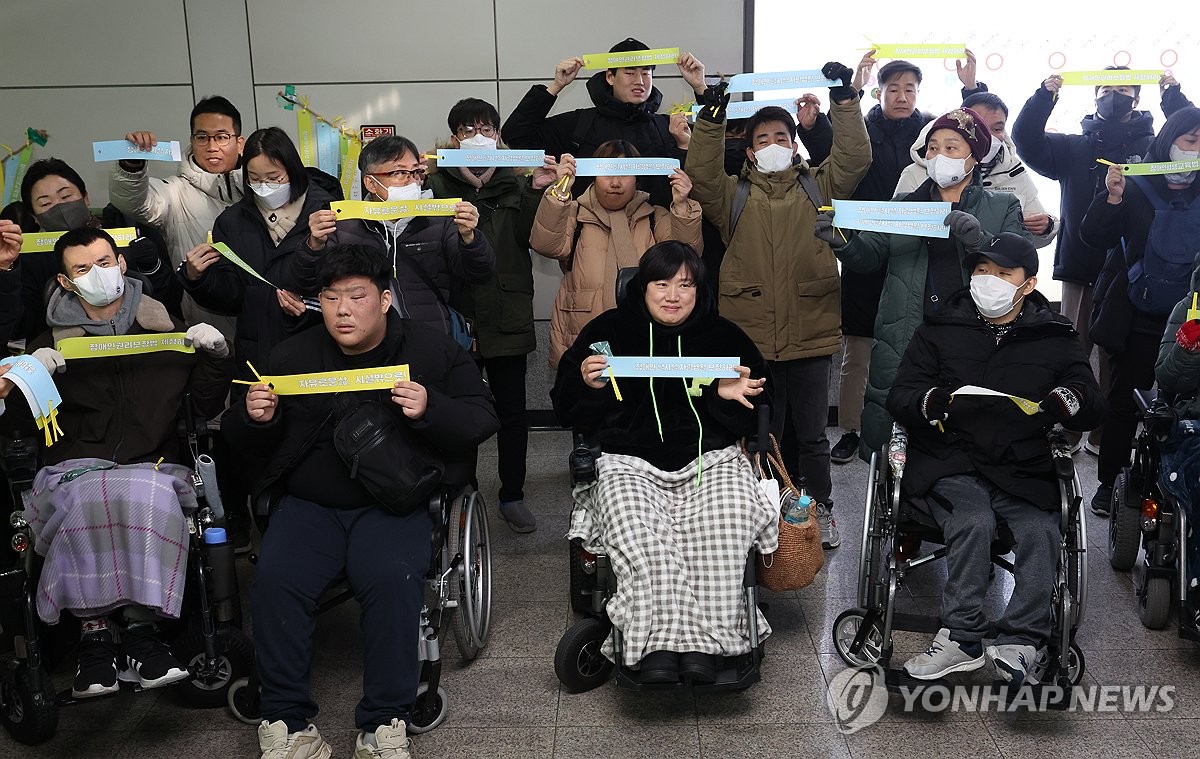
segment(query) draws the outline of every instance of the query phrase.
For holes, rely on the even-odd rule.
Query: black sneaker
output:
[[[860,440],[858,433],[855,431],[850,431],[843,434],[839,441],[832,449],[830,453],[831,460],[835,463],[840,464],[844,464],[849,463],[857,457]]]
[[[1093,514],[1106,518],[1110,515],[1111,502],[1113,497],[1113,485],[1099,485],[1095,494],[1090,503],[1090,508]]]
[[[145,631],[130,629],[123,638],[125,667],[118,675],[122,681],[135,683],[146,689],[166,686],[189,678],[190,674],[171,653],[169,647]]]
[[[107,628],[82,635],[79,646],[77,675],[72,685],[72,697],[80,699],[110,694],[119,691],[117,664],[117,650],[111,633]]]

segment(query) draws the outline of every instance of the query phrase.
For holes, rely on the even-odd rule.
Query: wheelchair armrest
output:
[[[894,422],[892,428],[892,435],[882,455],[888,463],[896,480],[902,479],[907,457],[908,433],[899,423]]]
[[[743,583],[743,587],[747,588],[756,587],[758,583],[757,573],[758,559],[758,551],[752,547],[748,554],[744,575]]]
[[[1133,392],[1135,400],[1140,412],[1145,414],[1155,402],[1158,394],[1156,389],[1143,390],[1135,388]]]
[[[746,449],[748,453],[771,452],[770,432],[771,408],[766,404],[761,404],[756,407],[756,433],[754,439],[746,439]]]
[[[1075,472],[1071,449],[1062,430],[1055,428],[1048,433],[1048,437],[1055,473],[1060,480],[1073,481]]]

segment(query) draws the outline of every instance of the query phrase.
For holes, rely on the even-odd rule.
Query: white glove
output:
[[[61,373],[65,371],[65,358],[61,353],[52,348],[44,347],[36,350],[31,354],[33,358],[37,359],[50,374]]]
[[[188,328],[185,337],[185,344],[193,345],[197,348],[213,355],[218,358],[223,358],[229,356],[229,349],[228,344],[223,334],[213,326],[204,323],[200,323]]]

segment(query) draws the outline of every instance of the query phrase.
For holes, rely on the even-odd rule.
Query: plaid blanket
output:
[[[608,555],[617,579],[617,591],[607,606],[609,618],[624,635],[626,664],[634,665],[647,653],[658,650],[691,651],[733,656],[749,651],[747,614],[742,582],[747,555],[753,544],[763,552],[774,552],[778,539],[778,508],[761,492],[749,463],[736,446],[708,452],[678,472],[661,471],[638,457],[604,454],[597,461],[597,482],[577,487],[568,538],[581,538],[587,548]],[[756,610],[761,637],[771,633],[765,618]],[[697,489],[697,461],[702,462],[702,481]],[[611,638],[605,645],[606,655],[612,656]]]
[[[102,616],[124,605],[138,604],[175,619],[179,616],[186,577],[188,530],[184,514],[197,508],[197,496],[190,484],[190,471],[184,466],[143,464],[121,466],[99,459],[74,459],[40,469],[34,481],[32,497],[27,499],[26,514],[36,539],[35,550],[45,557],[37,595],[38,617],[54,625],[64,609],[82,618]],[[72,479],[68,473],[93,467]]]

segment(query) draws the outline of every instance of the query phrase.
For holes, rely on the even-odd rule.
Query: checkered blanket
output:
[[[96,459],[74,459],[40,469],[34,481],[32,497],[27,499],[26,514],[36,539],[35,550],[45,557],[37,595],[38,614],[43,621],[54,625],[64,609],[82,618],[101,616],[127,604],[139,604],[174,619],[179,616],[186,578],[188,531],[184,514],[197,508],[197,496],[190,484],[190,470],[178,465],[137,464],[110,468],[97,468],[69,479],[71,470],[113,466],[112,462]]]
[[[646,653],[657,650],[692,651],[733,656],[749,651],[748,628],[743,582],[746,559],[752,545],[767,553],[775,551],[778,539],[778,508],[761,492],[749,463],[736,446],[709,452],[679,471],[665,472],[634,456],[604,454],[597,460],[597,482],[577,487],[568,538],[581,538],[587,548],[608,555],[617,579],[617,591],[607,606],[608,617],[624,636],[626,665],[636,664]],[[756,610],[761,637],[771,632],[764,617]],[[697,461],[702,461],[702,481],[697,489]],[[611,639],[605,644],[606,655],[612,656]]]

